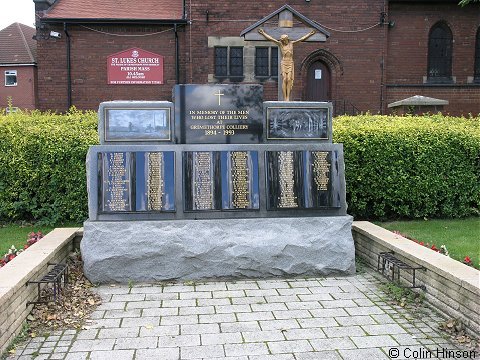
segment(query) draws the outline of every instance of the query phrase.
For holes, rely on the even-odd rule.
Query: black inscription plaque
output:
[[[259,210],[259,204],[258,151],[212,151],[208,152],[198,151],[184,152],[183,158],[184,162],[184,202],[186,211],[219,210]]]
[[[221,151],[222,187],[222,209],[227,210],[246,210],[250,209],[259,210],[259,192],[258,169],[258,153],[255,151]]]
[[[184,152],[184,200],[185,198],[184,206],[186,211],[213,210],[217,210],[221,209],[221,198],[217,195],[221,190],[220,172],[220,165],[219,152],[211,152],[194,151],[190,152]]]
[[[136,196],[136,211],[175,211],[175,193],[174,152],[170,151],[166,152],[135,152],[135,174]]]
[[[262,85],[253,85],[238,84],[234,85],[176,85],[174,89],[176,133],[176,143],[193,144],[197,143],[210,144],[238,144],[261,143],[263,135],[262,115],[263,89]]]
[[[125,152],[106,152],[101,155],[102,159],[101,172],[102,185],[101,208],[103,212],[123,212],[132,210],[132,192],[131,169],[131,163],[129,153]]]
[[[302,191],[304,178],[302,170],[304,167],[302,153],[301,151],[266,151],[266,158],[267,190],[267,209],[286,209],[301,208],[303,201],[303,195]]]
[[[334,153],[330,151],[266,151],[267,200],[267,209],[271,210],[290,209],[298,208],[303,209],[325,208],[340,207],[340,203],[338,189],[334,190],[331,180],[332,164],[338,168],[337,162],[332,160]]]

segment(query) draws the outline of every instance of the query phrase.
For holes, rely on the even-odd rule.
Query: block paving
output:
[[[425,304],[414,311],[392,304],[380,288],[385,280],[372,270],[363,269],[352,277],[254,280],[121,285],[102,285],[96,289],[104,301],[91,316],[82,330],[64,330],[41,335],[16,348],[16,353],[8,359],[65,359],[69,360],[94,359],[161,359],[297,360],[316,359],[320,360],[339,359],[349,360],[404,359],[444,359],[455,350],[464,359],[480,358],[479,354],[453,343],[448,335],[438,330],[438,326],[444,319]]]

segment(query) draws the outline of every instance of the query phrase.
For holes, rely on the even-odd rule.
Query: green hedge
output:
[[[393,117],[365,115],[353,117],[342,117],[334,119],[334,141],[344,144],[346,171],[348,212],[357,218],[380,219],[392,218],[459,217],[479,214],[480,192],[480,118],[454,118],[438,115],[426,117]],[[36,112],[0,115],[0,221],[29,220],[39,220],[44,223],[51,224],[69,221],[82,222],[87,216],[85,158],[88,147],[98,143],[96,112],[82,112],[74,110],[64,115]]]
[[[345,154],[348,212],[357,218],[380,219],[394,218],[451,217],[461,217],[479,214],[480,202],[480,117],[472,118],[457,118],[438,115],[415,117],[401,117],[364,115],[353,117],[339,117],[334,120],[334,142],[343,143]]]
[[[67,221],[82,222],[87,217],[87,203],[85,157],[89,146],[98,143],[97,126],[97,117],[95,112],[82,112],[72,109],[69,113],[62,115],[34,111],[30,113],[16,113],[4,116],[0,115],[0,220],[6,221],[23,220],[40,220],[44,223],[53,224]]]

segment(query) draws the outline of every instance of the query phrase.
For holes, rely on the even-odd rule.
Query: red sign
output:
[[[153,85],[164,84],[163,75],[164,56],[153,53],[137,48],[133,48],[125,51],[110,55],[107,59],[108,84],[115,84],[128,85],[132,84]]]

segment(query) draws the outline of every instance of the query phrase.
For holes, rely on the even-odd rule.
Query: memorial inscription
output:
[[[262,109],[263,89],[262,85],[176,85],[174,89],[176,130],[177,136],[176,142],[189,144],[200,143],[236,144],[241,143],[258,143],[262,141],[263,128],[262,123]]]
[[[131,198],[131,162],[126,152],[109,152],[103,154],[102,169],[103,187],[102,206],[102,210],[106,212],[118,212],[131,211],[132,207]]]
[[[135,176],[136,202],[136,211],[160,212],[161,211],[175,211],[175,203],[174,198],[175,190],[174,159],[174,152],[170,151],[158,152],[134,152],[135,162]]]
[[[222,208],[226,210],[237,210],[259,209],[258,168],[258,153],[255,151],[229,151],[227,152],[222,152],[221,158],[222,162],[222,170],[225,169],[226,176],[222,178],[222,188],[227,189],[227,194],[223,194]]]
[[[219,210],[259,210],[258,159],[258,153],[254,151],[220,151],[200,152],[193,151],[184,153],[184,203],[186,211]]]
[[[302,209],[331,208],[340,207],[340,203],[338,199],[338,189],[334,191],[332,187],[331,178],[332,156],[333,152],[329,151],[266,151],[267,179],[267,209],[272,210],[290,209],[297,208]]]

